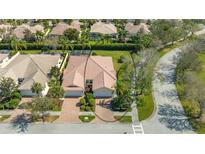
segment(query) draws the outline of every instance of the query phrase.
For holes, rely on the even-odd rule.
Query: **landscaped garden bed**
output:
[[[88,112],[92,111],[93,113],[95,110],[95,108],[96,102],[92,94],[90,93],[86,93],[84,98],[81,98],[80,101],[80,111],[84,111]]]
[[[59,118],[59,115],[49,115],[45,117],[44,120],[44,122],[52,123],[53,122]],[[43,120],[40,118],[37,119],[36,118],[34,122],[43,122]]]
[[[93,115],[80,115],[79,118],[82,122],[90,122],[95,119],[95,116]]]

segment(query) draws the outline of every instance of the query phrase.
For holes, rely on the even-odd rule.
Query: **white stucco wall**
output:
[[[98,98],[102,98],[105,97],[109,98],[113,96],[113,90],[104,88],[100,89],[98,89],[94,91],[93,92],[93,96]]]
[[[45,83],[45,87],[42,92],[41,91],[42,96],[46,96],[49,90],[49,87],[47,83]]]

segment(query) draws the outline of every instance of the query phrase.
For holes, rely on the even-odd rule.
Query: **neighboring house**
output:
[[[116,73],[114,69],[113,64],[112,57],[94,56],[70,56],[68,64],[68,67],[65,69],[63,79],[63,85],[65,92],[65,97],[80,97],[84,95],[84,92],[92,92],[95,98],[96,97],[102,98],[105,97],[112,97],[115,89],[116,77]],[[85,66],[86,64],[86,68],[85,70]]]
[[[98,22],[94,24],[91,26],[90,35],[91,33],[91,38],[94,39],[98,39],[99,34],[102,35],[109,35],[113,37],[115,37],[117,33],[117,29],[114,24],[110,23]]]
[[[0,68],[0,77],[9,77],[13,79],[18,85],[19,83],[19,89],[21,93],[22,96],[33,96],[36,94],[32,93],[31,88],[34,82],[38,82],[41,83],[44,89],[42,93],[43,95],[47,94],[49,88],[47,84],[49,80],[49,75],[51,67],[54,66],[58,65],[59,62],[61,62],[60,55],[44,55],[37,54],[33,55],[19,55],[9,63],[6,67],[2,68]]]
[[[4,24],[0,24],[0,41],[7,35],[9,35],[13,27],[12,25]]]
[[[79,31],[80,31],[80,22],[76,20],[75,20],[69,25],[63,22],[58,23],[55,27],[54,26],[50,33],[50,35],[55,36],[59,36],[64,34],[65,30],[70,29],[70,28],[75,29]]]
[[[27,29],[31,31],[31,33],[35,33],[34,34],[38,31],[43,31],[44,29],[45,28],[41,25],[39,25],[31,26],[27,24],[23,24],[21,25],[16,27],[13,31],[13,35],[14,35],[19,39],[23,39],[24,37],[24,33]]]
[[[126,24],[125,29],[128,33],[128,35],[134,35],[139,32],[149,33],[150,32],[148,27],[149,26],[144,23],[140,23],[139,25],[134,25],[134,24],[129,22],[129,23]]]

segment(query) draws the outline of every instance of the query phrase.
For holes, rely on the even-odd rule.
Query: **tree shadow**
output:
[[[100,100],[98,104],[100,106],[107,109],[111,109],[111,102],[110,101],[106,101],[105,99],[101,100]]]
[[[178,95],[175,89],[167,89],[169,90],[164,90],[162,95],[165,97],[167,97],[167,98],[170,102],[174,102],[178,101]]]
[[[31,119],[30,115],[24,113],[22,114],[17,116],[11,120],[11,122],[12,128],[17,129],[18,133],[26,133],[24,132],[28,131],[28,126],[31,122]]]
[[[193,130],[192,126],[191,126],[190,122],[185,113],[184,110],[179,107],[167,104],[165,105],[159,105],[159,109],[158,114],[160,117],[159,116],[159,120],[162,124],[166,125],[166,127],[172,130],[181,131],[189,130]]]

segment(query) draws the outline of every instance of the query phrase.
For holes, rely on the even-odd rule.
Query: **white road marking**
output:
[[[136,134],[144,134],[144,131],[141,123],[137,125],[132,124],[134,125],[132,125],[133,133]]]

